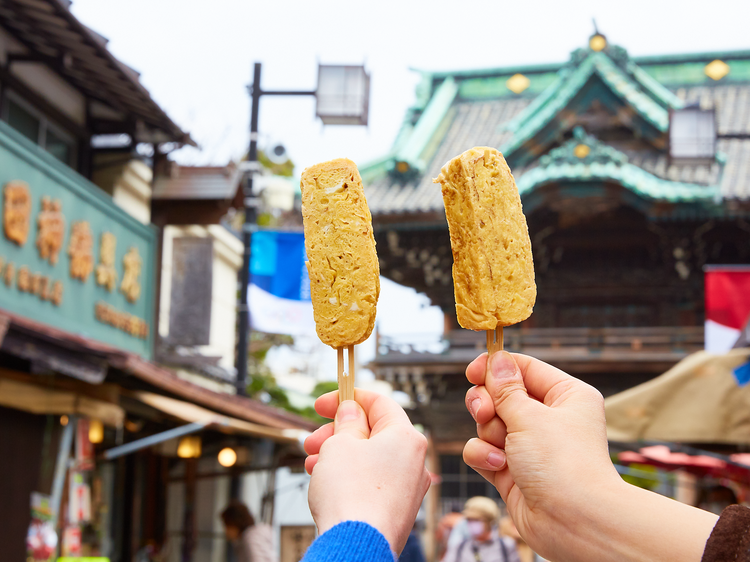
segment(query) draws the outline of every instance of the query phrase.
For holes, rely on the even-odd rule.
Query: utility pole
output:
[[[257,160],[258,122],[260,97],[264,95],[283,96],[316,96],[317,91],[262,91],[261,86],[261,63],[254,63],[253,82],[250,88],[251,100],[250,141],[246,166],[248,170],[245,182],[243,186],[243,204],[245,216],[242,232],[243,248],[243,264],[239,275],[240,293],[238,308],[238,347],[236,357],[236,383],[237,393],[244,396],[247,392],[247,380],[248,348],[250,336],[250,322],[248,302],[248,290],[250,278],[252,232],[256,229],[257,211],[260,199],[253,194],[254,175],[258,172],[259,166]]]
[[[248,290],[250,278],[250,270],[252,231],[256,225],[258,198],[253,195],[253,183],[257,165],[258,120],[260,96],[261,63],[254,63],[253,83],[250,88],[251,94],[250,140],[248,154],[248,170],[243,187],[243,196],[244,220],[242,231],[243,249],[243,262],[239,277],[238,332],[238,347],[236,357],[236,381],[237,393],[243,396],[247,394],[247,378],[248,348],[250,332],[248,300]]]

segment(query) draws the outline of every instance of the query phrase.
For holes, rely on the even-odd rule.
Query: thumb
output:
[[[493,402],[496,413],[505,423],[509,429],[523,418],[523,411],[532,406],[535,401],[528,396],[521,371],[511,354],[505,351],[501,351],[489,356],[490,368],[485,380],[485,386]]]
[[[361,406],[355,400],[347,400],[342,402],[338,407],[334,423],[334,435],[343,434],[349,434],[358,439],[367,439],[370,435],[370,430],[367,418]]]

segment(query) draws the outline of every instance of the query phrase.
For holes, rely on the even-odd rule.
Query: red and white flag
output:
[[[705,273],[705,350],[714,353],[724,353],[730,350],[738,340],[750,317],[750,266],[708,266]]]

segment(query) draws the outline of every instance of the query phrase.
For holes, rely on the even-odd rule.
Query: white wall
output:
[[[282,526],[293,525],[315,525],[311,514],[308,503],[308,492],[310,477],[307,473],[295,474],[288,468],[280,468],[276,474],[276,491],[273,527],[276,544],[280,546],[280,532]]]
[[[115,180],[112,193],[114,203],[138,220],[145,224],[149,224],[151,217],[151,189],[152,169],[140,160],[132,160],[123,167],[122,172]]]
[[[185,236],[208,237],[213,239],[213,265],[211,317],[209,345],[199,347],[200,351],[206,355],[221,356],[220,365],[231,370],[234,366],[236,327],[236,303],[237,273],[242,265],[242,242],[225,228],[218,225],[194,226],[167,226],[164,231],[159,332],[165,338],[169,331],[169,316],[171,289],[172,247],[174,238]]]

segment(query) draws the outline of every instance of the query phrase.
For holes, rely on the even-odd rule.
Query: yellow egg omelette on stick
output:
[[[487,345],[489,354],[503,349],[502,327],[522,322],[531,315],[536,297],[532,252],[527,226],[516,184],[505,159],[497,150],[487,147],[475,147],[454,158],[445,165],[434,182],[441,184],[454,261],[453,276],[458,323],[466,329],[487,331]]]
[[[337,159],[306,168],[301,177],[302,209],[311,296],[317,333],[322,342],[336,349],[338,356],[339,397],[341,401],[354,398],[354,346],[366,340],[370,335],[374,326],[379,289],[379,267],[369,209],[365,197],[361,179],[355,163],[347,159]],[[349,374],[344,371],[344,348],[348,349]]]

